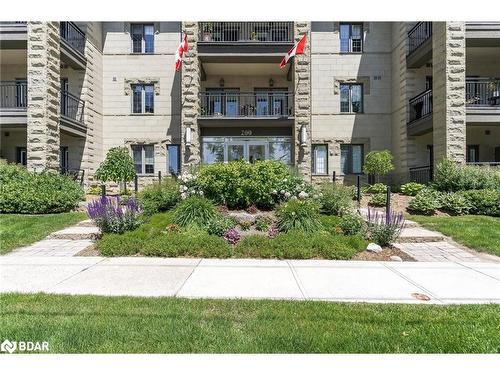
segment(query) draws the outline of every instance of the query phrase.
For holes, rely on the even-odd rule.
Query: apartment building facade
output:
[[[153,180],[159,174],[178,173],[192,165],[243,159],[250,161],[272,159],[284,161],[312,181],[331,180],[333,174],[348,180],[362,172],[363,157],[371,150],[390,149],[395,156],[396,169],[392,177],[395,182],[429,179],[434,164],[444,156],[460,162],[500,164],[500,23],[432,22],[262,22],[0,22],[0,158],[23,164],[33,170],[53,169],[76,174],[90,184],[95,171],[111,147],[124,146],[129,149],[142,184]],[[305,50],[282,69],[278,66],[284,55],[305,33],[308,39]],[[178,73],[174,68],[174,54],[185,32],[190,46]]]

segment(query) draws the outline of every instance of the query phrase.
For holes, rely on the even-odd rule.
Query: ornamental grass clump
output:
[[[141,212],[135,198],[129,198],[125,206],[120,204],[120,198],[102,197],[88,204],[87,211],[89,217],[94,220],[94,221],[102,233],[123,233],[135,229],[142,223],[139,217]]]
[[[369,239],[381,246],[388,246],[397,239],[400,235],[405,223],[403,213],[390,212],[388,216],[378,211],[368,208],[367,225],[367,234]]]
[[[174,213],[173,222],[181,227],[196,226],[202,228],[206,227],[208,223],[217,218],[219,214],[214,204],[205,197],[193,195],[187,198],[177,205]]]
[[[305,232],[314,232],[323,229],[319,217],[319,208],[316,203],[310,200],[304,200],[294,199],[280,205],[276,212],[277,221],[276,225],[280,232],[288,232],[292,230],[299,230]]]

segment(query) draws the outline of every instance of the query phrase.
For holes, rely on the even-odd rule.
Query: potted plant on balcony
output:
[[[211,22],[206,22],[203,29],[203,41],[209,42],[212,41],[213,27],[213,23]]]
[[[488,101],[489,101],[491,105],[495,105],[499,100],[500,102],[500,92],[499,88],[500,84],[499,82],[494,80],[490,80],[487,84]]]

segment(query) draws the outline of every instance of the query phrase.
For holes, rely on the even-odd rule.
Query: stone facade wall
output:
[[[28,169],[40,171],[45,169],[56,170],[59,166],[59,147],[60,141],[59,137],[60,91],[60,45],[59,22],[28,22],[27,61],[28,100],[27,117],[27,154],[28,158],[27,165]]]
[[[182,22],[182,29],[187,35],[189,47],[189,51],[184,54],[184,59],[182,63],[181,73],[181,134],[182,142],[181,151],[182,159],[181,161],[183,166],[189,166],[201,163],[200,137],[200,133],[197,119],[199,111],[199,95],[201,80],[200,64],[198,56],[197,44],[198,36],[198,22]],[[186,146],[186,129],[191,127],[191,142],[190,146]]]
[[[434,160],[435,164],[445,157],[460,162],[465,162],[466,144],[465,72],[465,22],[433,22],[433,49],[433,126]]]
[[[294,107],[295,122],[294,126],[295,152],[295,164],[300,174],[309,179],[311,175],[311,137],[312,133],[311,128],[311,22],[294,22],[294,34],[295,42],[299,41],[305,33],[308,39],[306,45],[305,50],[303,55],[295,56],[293,61],[295,90]],[[306,127],[307,137],[306,145],[301,146],[300,141],[301,127]]]

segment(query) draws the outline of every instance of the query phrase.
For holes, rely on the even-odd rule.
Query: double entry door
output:
[[[254,140],[239,140],[228,142],[226,150],[225,161],[229,161],[245,160],[251,162],[268,159],[269,152],[268,147],[268,143],[266,142]]]

